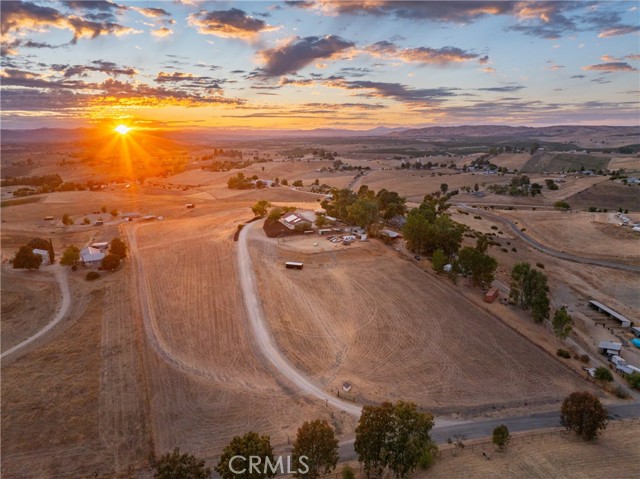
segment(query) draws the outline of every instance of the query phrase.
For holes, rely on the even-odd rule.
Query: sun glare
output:
[[[127,134],[131,129],[125,125],[121,124],[115,128],[115,131],[123,135]]]

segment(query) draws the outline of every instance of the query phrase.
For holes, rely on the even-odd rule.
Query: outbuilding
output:
[[[109,247],[109,242],[96,242],[91,245],[91,247],[99,250],[103,252],[107,250]]]
[[[619,313],[615,311],[601,303],[595,300],[590,300],[589,303],[592,308],[609,316],[617,320],[621,323],[621,327],[625,328],[631,326],[631,321]]]
[[[609,341],[600,341],[598,348],[600,353],[604,355],[609,356],[619,355],[623,344]]]
[[[493,288],[489,289],[485,294],[484,298],[485,302],[490,303],[491,303],[499,296],[499,292],[498,288]]]
[[[633,326],[635,327],[631,327],[631,331],[634,335],[635,337],[640,338],[640,327],[639,327]]]

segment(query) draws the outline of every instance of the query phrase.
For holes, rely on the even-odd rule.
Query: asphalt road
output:
[[[555,250],[535,240],[521,230],[519,226],[510,220],[481,209],[471,207],[465,204],[457,204],[456,206],[472,211],[500,222],[508,226],[522,239],[541,252],[561,259],[579,263],[603,267],[635,273],[640,273],[640,266],[619,263],[574,255]]]
[[[501,424],[505,424],[511,433],[537,430],[557,427],[561,427],[559,410],[517,417],[510,417],[486,420],[473,420],[454,425],[445,425],[439,426],[437,420],[430,437],[439,444],[445,443],[448,438],[454,439],[456,435],[463,440],[490,437],[494,428]],[[611,420],[631,419],[640,417],[640,400],[632,403],[606,406]],[[357,460],[353,445],[354,440],[350,440],[340,444],[339,451],[341,461]]]

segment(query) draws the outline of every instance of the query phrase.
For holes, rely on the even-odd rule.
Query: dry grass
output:
[[[149,300],[153,333],[157,338],[158,347],[149,347],[149,380],[152,391],[151,413],[156,453],[162,453],[177,446],[205,457],[215,457],[232,436],[251,430],[270,435],[275,446],[280,449],[294,436],[297,428],[305,420],[321,417],[330,420],[339,431],[351,431],[353,420],[281,386],[254,351],[247,325],[236,270],[234,245],[231,238],[238,221],[249,219],[248,208],[228,210],[196,218],[140,226],[135,232],[140,258],[144,267],[141,301]]]
[[[636,171],[640,171],[640,158],[636,157],[621,157],[617,158],[612,158],[607,169],[612,170],[624,169],[627,173]]]
[[[12,270],[9,264],[2,268],[1,289],[1,336],[2,352],[7,350],[34,334],[48,323],[55,312],[56,306],[60,299],[60,295],[58,287],[53,276],[43,272],[35,271]]]
[[[518,169],[518,170],[522,169],[522,168],[531,157],[531,154],[527,153],[503,153],[490,159],[491,163],[492,163],[501,167],[506,167],[510,170]]]
[[[252,247],[265,309],[278,344],[295,364],[331,391],[339,389],[344,381],[352,381],[359,402],[407,399],[438,412],[451,412],[467,407],[486,410],[498,405],[515,405],[527,400],[531,403],[555,401],[583,384],[559,364],[502,323],[463,299],[452,302],[451,298],[460,294],[445,281],[424,273],[407,262],[399,261],[382,244],[371,242],[366,248],[311,254],[281,250],[273,240],[254,239]],[[304,271],[285,270],[282,264],[287,260],[304,261]]]
[[[414,476],[418,479],[446,479],[458,477],[471,477],[475,479],[510,479],[514,478],[531,479],[566,478],[597,479],[605,477],[631,478],[640,476],[640,450],[637,446],[637,438],[640,433],[640,424],[636,422],[623,428],[613,427],[605,431],[597,441],[586,442],[571,434],[561,434],[545,435],[542,440],[531,436],[523,441],[517,440],[501,452],[493,452],[493,447],[489,444],[485,450],[490,454],[491,460],[487,460],[483,457],[481,449],[475,448],[473,452],[468,448],[457,456],[444,452],[436,461],[433,467],[424,472],[419,470]]]
[[[546,245],[557,250],[578,255],[623,261],[635,261],[639,260],[638,254],[637,233],[632,232],[631,228],[618,226],[619,222],[615,222],[615,215],[607,213],[565,213],[558,211],[533,211],[519,210],[517,211],[499,211],[500,215],[517,222],[519,226],[525,227],[528,235]]]

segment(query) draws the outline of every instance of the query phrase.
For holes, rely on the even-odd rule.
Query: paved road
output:
[[[53,270],[54,275],[60,289],[62,296],[62,300],[53,319],[35,334],[9,349],[1,354],[0,358],[4,359],[18,352],[47,333],[53,328],[65,317],[69,310],[71,303],[71,298],[66,268],[58,264],[54,264],[46,268]]]
[[[490,437],[494,428],[501,424],[505,424],[511,433],[529,431],[557,427],[561,427],[559,411],[553,411],[525,416],[474,421],[466,421],[460,424],[439,426],[437,422],[431,433],[431,439],[440,444],[445,443],[448,438],[454,439],[456,435],[466,440],[486,437]],[[640,418],[640,400],[632,403],[606,406],[611,420]],[[347,461],[357,459],[353,446],[354,441],[350,440],[339,444],[340,461]]]
[[[640,266],[619,263],[574,255],[555,250],[535,240],[525,233],[521,231],[520,227],[512,221],[481,209],[471,207],[465,204],[457,204],[458,207],[469,210],[503,223],[510,227],[518,236],[535,248],[540,251],[551,256],[570,261],[624,271],[635,273],[640,273]]]
[[[269,329],[260,297],[250,255],[247,244],[247,237],[256,225],[262,225],[262,220],[246,224],[240,233],[237,246],[238,273],[246,311],[253,336],[259,351],[262,355],[288,382],[292,383],[305,394],[315,397],[340,410],[357,417],[361,415],[361,407],[355,404],[341,400],[326,392],[306,377],[292,365],[279,349]]]

